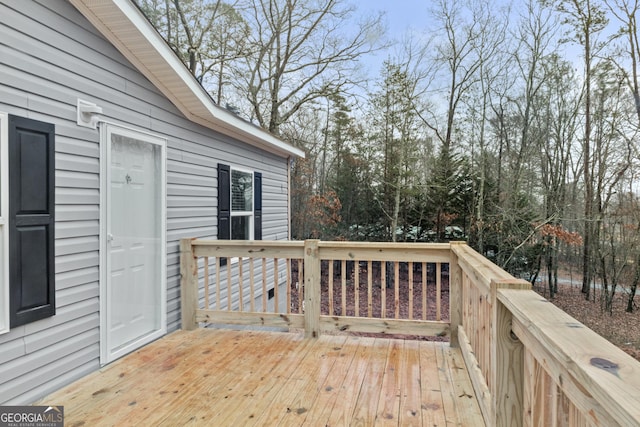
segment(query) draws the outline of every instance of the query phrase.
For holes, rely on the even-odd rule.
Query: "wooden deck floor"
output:
[[[201,425],[206,426],[371,426],[375,425],[412,426],[482,426],[483,422],[460,352],[442,343],[325,335],[316,340],[306,340],[298,334],[264,332],[200,329],[190,332],[178,331],[125,357],[41,400],[41,404],[64,405],[66,426],[159,426]]]

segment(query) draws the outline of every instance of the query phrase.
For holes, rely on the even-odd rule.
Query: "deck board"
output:
[[[379,388],[372,386],[376,384],[382,384],[387,360],[387,356],[389,349],[389,340],[383,339],[377,339],[374,344],[373,353],[366,368],[365,378],[367,378],[367,382],[361,389],[356,404],[355,410],[352,417],[352,424],[366,426],[374,425],[375,421],[380,392]]]
[[[138,425],[143,426],[211,425],[222,426],[305,426],[382,425],[441,426],[450,425],[483,426],[482,417],[459,351],[449,347],[448,343],[407,341],[392,339],[324,335],[313,341],[293,333],[199,329],[194,331],[179,331],[157,341],[42,399],[41,404],[64,405],[66,426]]]
[[[421,377],[420,362],[419,342],[415,341],[405,341],[405,350],[403,353],[403,363],[400,369],[401,383],[400,425],[421,427],[423,425],[421,413],[421,396],[420,381]]]
[[[352,417],[356,400],[364,380],[365,371],[374,348],[370,343],[376,341],[368,337],[363,339],[351,339],[347,341],[348,347],[345,348],[345,357],[351,358],[351,363],[343,378],[343,381],[338,390],[338,396],[326,420],[322,419],[317,420],[320,425],[337,426],[348,425]]]
[[[424,426],[442,426],[446,424],[442,388],[440,381],[440,372],[441,368],[438,367],[437,352],[440,347],[429,343],[420,343],[421,384],[421,405],[423,422]]]
[[[399,421],[400,399],[400,374],[402,351],[404,341],[398,340],[391,341],[389,350],[379,397],[379,401],[376,421],[376,425],[384,426],[397,425]]]

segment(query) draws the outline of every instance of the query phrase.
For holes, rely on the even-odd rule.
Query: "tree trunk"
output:
[[[634,300],[635,295],[637,290],[638,284],[640,281],[640,257],[637,257],[635,264],[635,272],[633,281],[631,285],[629,294],[627,302],[626,312],[631,313],[633,312]]]
[[[589,300],[592,278],[592,270],[591,266],[592,258],[592,248],[593,226],[591,221],[593,214],[592,204],[593,196],[593,186],[591,174],[591,150],[590,146],[591,128],[591,117],[590,113],[591,105],[591,62],[590,35],[588,30],[584,33],[585,39],[585,44],[586,87],[585,108],[585,125],[584,148],[583,152],[584,160],[583,167],[584,167],[585,203],[584,211],[585,217],[585,228],[583,258],[583,276],[582,291],[585,295],[585,299]]]

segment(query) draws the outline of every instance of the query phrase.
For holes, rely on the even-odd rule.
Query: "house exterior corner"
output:
[[[221,230],[220,211],[233,183],[242,181],[252,198],[243,211],[230,213],[230,234],[248,232],[247,237],[280,240],[289,238],[288,194],[289,190],[287,146],[265,136],[266,145],[260,146],[261,131],[247,130],[254,133],[250,142],[192,121],[68,0],[12,0],[0,3],[0,131],[0,168],[2,196],[0,203],[0,312],[7,309],[27,313],[42,303],[50,308],[17,321],[7,316],[0,319],[0,404],[28,404],[83,376],[147,341],[180,328],[179,245],[180,238],[220,238],[226,233]],[[51,184],[42,200],[53,202],[49,228],[16,216],[25,212],[40,212],[41,207],[26,191],[17,197],[16,178]],[[40,256],[52,279],[42,279],[52,294],[31,287],[29,280],[41,280],[15,253],[20,244],[28,245],[34,255]],[[129,336],[117,331],[133,328],[134,320],[118,321],[132,307],[140,307],[139,301],[158,299],[157,304],[142,313],[155,333]],[[131,281],[119,277],[142,277],[155,270],[157,274],[148,289],[126,288]],[[49,158],[39,142],[48,140],[52,150]],[[42,155],[43,161],[26,156],[31,148]],[[219,170],[229,170],[229,182],[220,180]],[[30,126],[45,128],[31,139]],[[51,175],[37,172],[43,167],[46,171],[50,159]],[[18,293],[13,288],[16,276],[21,283]],[[105,336],[114,344],[105,351]],[[41,248],[51,238],[52,250]],[[14,258],[26,267],[15,268]]]

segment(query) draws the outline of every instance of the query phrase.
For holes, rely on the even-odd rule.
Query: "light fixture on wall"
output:
[[[103,112],[102,108],[93,103],[84,100],[78,99],[77,102],[77,125],[80,126],[95,129],[97,128],[97,124],[100,120],[99,114]]]

